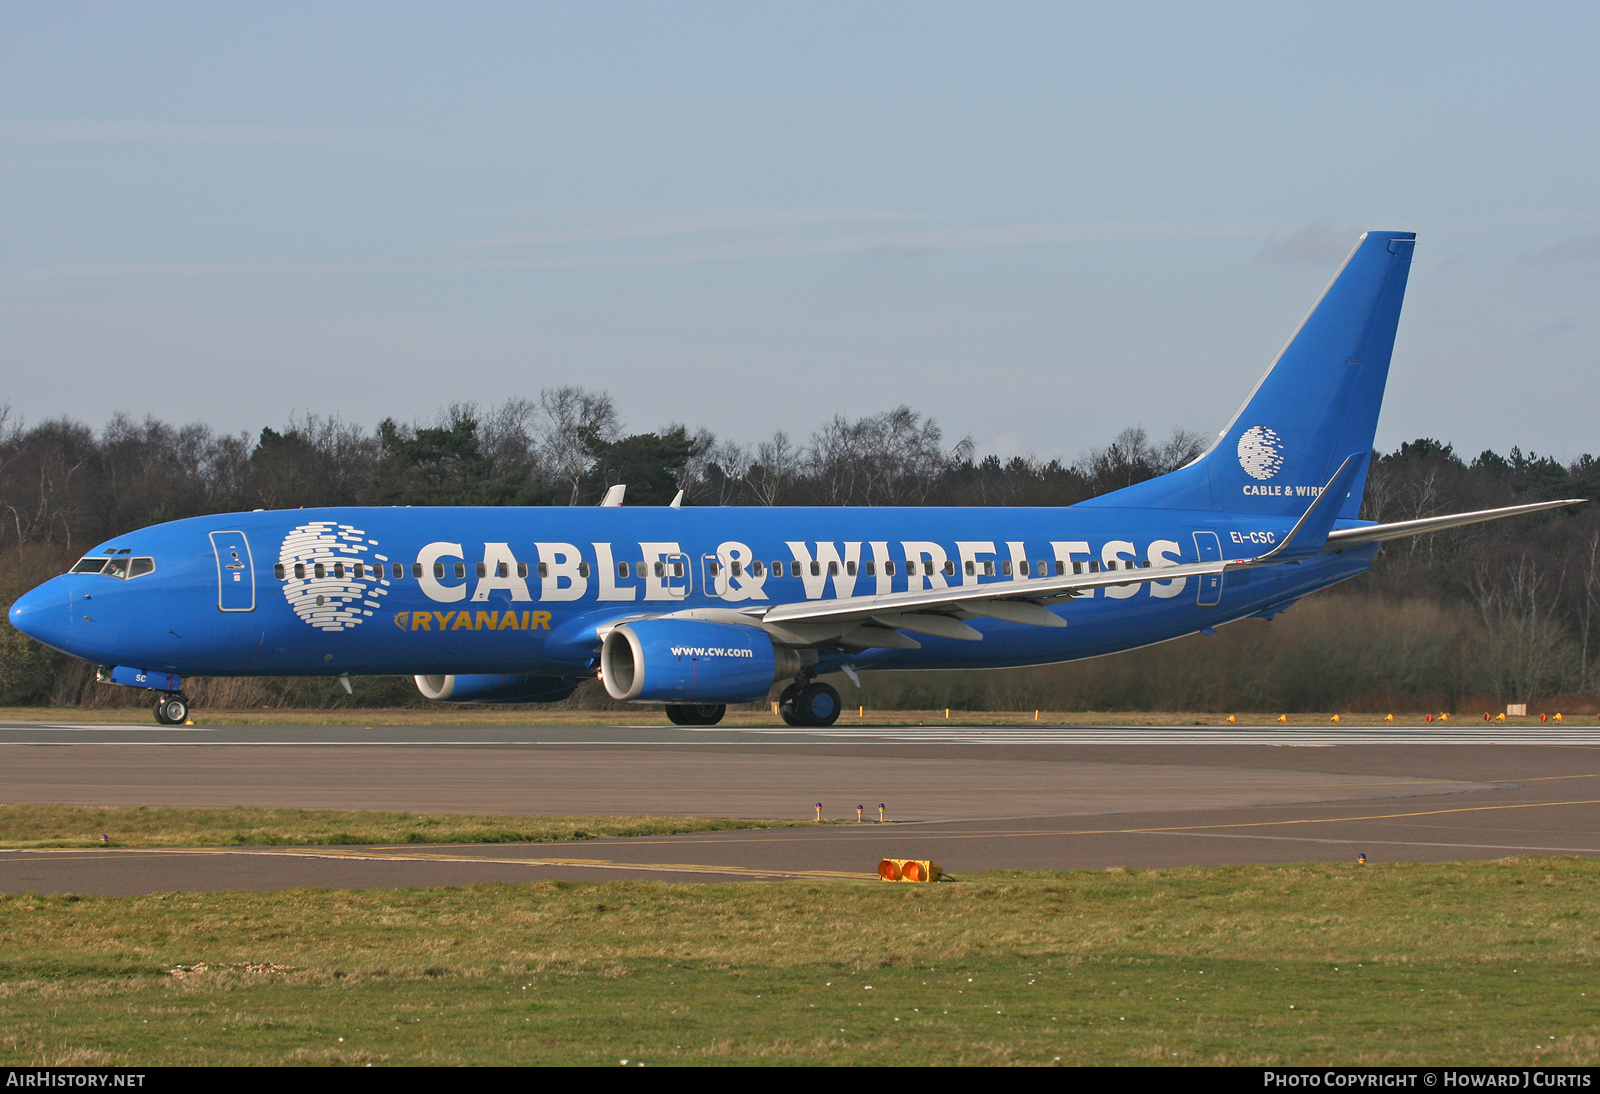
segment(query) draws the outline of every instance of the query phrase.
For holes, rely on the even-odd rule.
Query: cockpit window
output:
[[[136,578],[155,571],[154,558],[145,557],[129,558],[120,556],[111,558],[95,557],[82,558],[69,572],[75,574],[99,574],[120,579]]]

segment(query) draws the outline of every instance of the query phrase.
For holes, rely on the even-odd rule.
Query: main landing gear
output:
[[[180,693],[162,695],[155,704],[154,715],[156,722],[163,725],[182,725],[187,721],[189,713],[189,701]]]
[[[700,704],[698,705],[666,705],[665,710],[666,715],[673,724],[681,726],[714,726],[724,717],[726,706],[721,704]]]
[[[838,692],[826,683],[797,681],[784,689],[778,700],[780,717],[790,726],[825,727],[833,725],[841,714],[841,702]]]

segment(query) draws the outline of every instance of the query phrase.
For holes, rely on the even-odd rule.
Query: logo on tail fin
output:
[[[1258,480],[1266,480],[1274,477],[1281,468],[1284,462],[1282,441],[1275,431],[1265,426],[1260,425],[1249,428],[1241,436],[1236,449],[1241,467],[1248,475]]]

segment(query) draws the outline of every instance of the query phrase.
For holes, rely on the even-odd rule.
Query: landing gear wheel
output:
[[[187,700],[177,695],[170,695],[164,697],[157,702],[154,709],[154,716],[158,724],[169,725],[180,725],[186,722],[189,710]]]
[[[778,701],[778,712],[785,724],[795,727],[804,725],[795,709],[794,702],[803,687],[802,683],[796,682],[786,687],[780,694]]]
[[[725,714],[726,706],[721,704],[698,704],[694,705],[667,705],[664,712],[673,724],[681,726],[710,726],[718,724]]]
[[[841,712],[841,702],[837,691],[828,684],[814,682],[802,688],[793,700],[791,706],[799,725],[811,727],[826,727],[835,724]]]

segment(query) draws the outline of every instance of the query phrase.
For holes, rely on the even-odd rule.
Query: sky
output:
[[[1593,424],[1600,401],[1600,7],[1592,4],[565,4],[109,4],[12,2],[0,10],[0,397],[16,423],[67,415],[98,426],[118,411],[253,433],[300,413],[425,422],[453,400],[493,403],[568,383],[611,393],[630,431],[683,422],[744,443],[907,404],[986,453],[1074,457],[1130,426],[1215,433],[1229,418],[1365,229],[1417,231],[1419,237],[1377,445],[1435,436],[1468,455],[1515,446],[1565,459],[1600,450]]]

